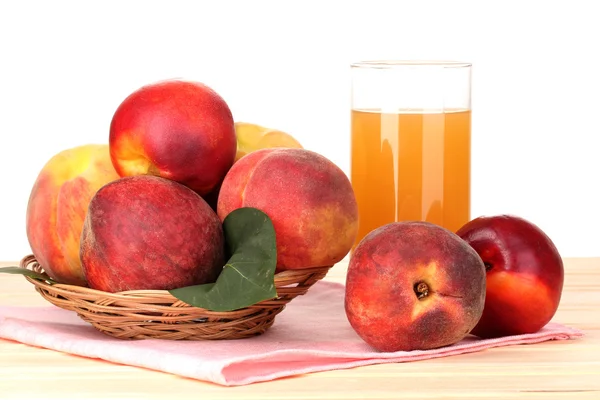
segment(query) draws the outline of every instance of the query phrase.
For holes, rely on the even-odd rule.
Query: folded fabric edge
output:
[[[285,370],[273,368],[278,364],[285,361],[286,365],[295,364],[286,355],[298,355],[307,352],[300,350],[281,350],[257,357],[250,360],[243,358],[237,360],[231,360],[223,367],[221,375],[225,378],[224,386],[240,386],[310,373],[353,368],[363,366],[388,363],[402,363],[434,359],[456,355],[474,353],[493,348],[520,345],[534,344],[554,340],[567,340],[582,336],[583,332],[577,330],[571,334],[564,332],[505,341],[488,341],[475,345],[469,344],[459,347],[450,346],[440,351],[440,349],[424,351],[404,352],[380,353],[371,358],[367,358],[349,355],[340,358],[339,353],[328,351],[323,351],[313,358],[312,362],[304,361],[296,362],[296,368]],[[246,374],[256,363],[260,363],[260,370],[268,373],[261,375]],[[272,359],[275,352],[280,360]],[[315,361],[321,361],[318,365]],[[232,375],[237,378],[228,377]]]
[[[584,336],[584,332],[578,329],[555,323],[546,326],[552,326],[556,330],[544,331],[540,331],[535,333],[502,337],[493,339],[481,339],[477,338],[465,343],[458,343],[437,349],[390,352],[378,352],[374,350],[368,354],[383,358],[394,358],[421,355],[428,356],[432,354],[447,353],[453,353],[468,348],[486,348],[522,344],[532,344],[546,341],[557,340],[569,340]],[[256,356],[252,361],[272,358],[273,355],[284,354],[290,355],[307,353],[307,350],[297,349],[284,349],[273,351]],[[346,352],[342,358],[365,358],[365,352]],[[328,357],[335,357],[340,355],[339,351],[318,350],[319,353]],[[225,366],[246,361],[247,357],[242,356],[235,358],[231,358]]]
[[[29,322],[5,317],[0,326],[0,338],[11,340],[27,345],[60,352],[69,355],[74,355],[92,359],[96,359],[126,366],[131,366],[203,381],[209,383],[215,383],[224,386],[228,385],[222,372],[224,366],[219,366],[209,373],[205,371],[196,370],[192,372],[180,367],[184,367],[186,363],[161,363],[160,351],[156,351],[154,356],[145,357],[141,362],[139,358],[128,356],[127,341],[116,341],[112,344],[118,348],[106,354],[100,354],[95,343],[89,343],[90,339],[83,339],[77,347],[70,346],[71,342],[79,339],[74,336],[72,340],[57,342],[51,333],[28,334],[27,330],[22,330],[23,324],[32,324]]]

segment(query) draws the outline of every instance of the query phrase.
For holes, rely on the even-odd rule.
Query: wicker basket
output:
[[[242,309],[228,312],[216,312],[192,306],[177,299],[165,290],[142,290],[111,293],[78,286],[63,284],[49,284],[43,281],[25,276],[27,280],[35,286],[36,290],[44,299],[61,308],[76,312],[79,317],[107,335],[122,339],[135,340],[148,339],[192,340],[238,339],[261,335],[273,324],[276,315],[280,313],[290,301],[297,296],[305,294],[312,285],[325,277],[331,266],[309,269],[283,271],[275,275],[275,282],[277,297]],[[44,273],[43,268],[32,254],[20,260],[20,268],[27,268],[39,273]]]

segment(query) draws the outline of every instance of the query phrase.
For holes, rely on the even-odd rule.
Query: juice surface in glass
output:
[[[454,232],[470,219],[470,163],[471,111],[467,109],[447,109],[440,111],[400,111],[392,113],[382,112],[376,109],[351,109],[351,179],[359,209],[359,229],[356,244],[369,232],[388,223],[405,220],[419,220],[435,223]]]

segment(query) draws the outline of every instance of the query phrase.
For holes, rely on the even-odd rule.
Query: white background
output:
[[[563,256],[599,256],[600,197],[598,190],[600,115],[600,25],[595,1],[354,1],[167,1],[12,1],[0,2],[0,260],[17,260],[30,252],[25,233],[25,209],[32,184],[45,162],[59,150],[87,143],[106,143],[111,116],[124,97],[140,86],[161,79],[178,77],[202,81],[220,93],[229,104],[237,121],[253,122],[288,131],[300,140],[304,147],[322,153],[349,173],[349,63],[366,59],[448,59],[473,62],[473,136],[472,215],[512,213],[533,221],[552,238]]]

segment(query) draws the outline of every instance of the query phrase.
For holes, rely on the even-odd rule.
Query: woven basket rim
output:
[[[69,292],[84,292],[92,296],[101,296],[105,298],[110,298],[124,300],[131,300],[136,297],[147,297],[152,295],[172,297],[173,302],[180,302],[183,304],[187,304],[170,294],[168,290],[159,290],[151,289],[122,291],[118,292],[108,292],[84,286],[61,283],[55,283],[51,284],[41,280],[27,276],[25,276],[27,281],[46,290],[56,291],[57,289]],[[325,272],[332,268],[333,265],[329,266],[317,267],[287,270],[275,273],[274,278],[276,290],[283,287],[285,282],[294,280],[295,277],[302,276],[309,276],[314,273]],[[41,270],[45,272],[42,265],[38,262],[36,257],[32,253],[20,259],[19,267],[25,269],[34,270],[29,267],[37,263]],[[278,298],[279,295],[252,305],[258,307],[261,303],[271,301]],[[204,308],[188,305],[191,307],[202,309]]]
[[[238,339],[262,334],[272,325],[276,316],[296,297],[305,294],[313,284],[324,278],[331,266],[282,271],[275,274],[275,284],[277,296],[239,309],[228,311],[215,311],[190,305],[171,295],[168,290],[135,290],[112,293],[86,287],[61,283],[51,283],[25,275],[26,280],[34,285],[35,289],[44,299],[57,306],[75,312],[82,319],[90,323],[98,330],[108,335],[123,339],[156,339],[195,340]],[[38,272],[45,272],[43,267],[31,253],[20,260],[19,267]]]

